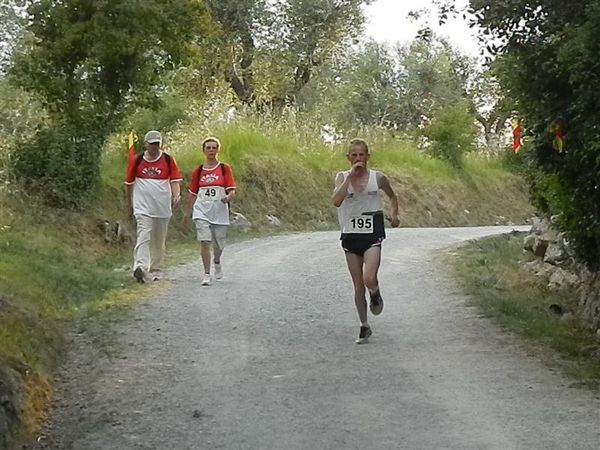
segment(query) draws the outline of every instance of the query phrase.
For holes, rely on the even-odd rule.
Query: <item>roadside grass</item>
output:
[[[575,311],[578,301],[575,293],[568,292],[560,293],[549,290],[536,276],[523,270],[520,264],[530,257],[522,249],[522,233],[514,233],[509,235],[497,236],[475,241],[446,253],[445,258],[465,291],[470,297],[470,303],[478,308],[485,315],[504,328],[524,338],[526,343],[531,344],[533,353],[540,357],[549,366],[557,367],[574,380],[574,384],[600,390],[600,342],[592,331],[579,324],[572,314],[557,315],[551,311],[550,305],[557,304],[567,311]]]

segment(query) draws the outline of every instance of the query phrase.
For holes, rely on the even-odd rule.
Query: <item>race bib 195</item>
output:
[[[368,234],[373,233],[373,224],[374,217],[371,215],[362,215],[349,218],[344,227],[343,233],[362,234]]]

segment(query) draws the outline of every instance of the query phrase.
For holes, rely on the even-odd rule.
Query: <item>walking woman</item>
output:
[[[188,213],[186,217],[186,225],[191,209],[191,215],[196,227],[197,239],[200,243],[201,256],[204,270],[201,285],[206,286],[211,285],[211,247],[214,266],[214,278],[220,280],[223,276],[221,260],[229,224],[229,204],[235,195],[236,189],[235,180],[230,166],[218,160],[218,155],[221,145],[219,140],[215,137],[208,137],[201,142],[204,162],[194,170],[188,189],[190,194],[188,204]]]

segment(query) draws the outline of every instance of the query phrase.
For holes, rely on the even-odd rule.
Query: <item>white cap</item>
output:
[[[150,130],[145,134],[144,141],[148,143],[160,143],[162,139],[160,132],[155,130]]]

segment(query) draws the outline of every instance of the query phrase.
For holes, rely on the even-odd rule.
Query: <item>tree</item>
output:
[[[531,138],[531,170],[530,177],[533,201],[545,212],[559,215],[559,225],[567,234],[579,255],[593,268],[600,268],[600,189],[598,181],[600,173],[600,63],[597,56],[600,49],[597,30],[600,25],[600,0],[575,0],[570,2],[511,0],[471,0],[470,4],[477,22],[484,30],[484,38],[490,39],[489,50],[504,62],[502,80],[525,118]],[[564,131],[564,152],[558,152],[553,131],[557,125]]]
[[[318,120],[344,130],[353,129],[369,126],[378,126],[393,129],[398,129],[404,126],[404,112],[396,65],[391,52],[386,46],[375,42],[368,42],[363,45],[355,47],[342,57],[337,58],[315,69],[311,82],[303,90],[299,98],[299,107]]]
[[[217,47],[230,49],[222,53],[225,59],[224,76],[239,99],[245,103],[270,104],[276,106],[295,103],[300,92],[310,80],[314,70],[342,50],[351,38],[358,36],[364,19],[361,8],[368,0],[206,0],[208,5],[221,30],[221,39]]]
[[[37,184],[52,188],[43,190],[45,199],[57,206],[82,206],[98,175],[100,155],[105,139],[118,125],[129,105],[155,105],[164,86],[161,77],[184,62],[191,53],[191,43],[208,28],[207,12],[199,1],[193,0],[109,0],[101,2],[89,0],[39,0],[29,5],[25,40],[15,54],[10,73],[12,80],[39,97],[50,114],[49,127],[41,130],[33,137],[23,137],[14,158],[14,171],[28,187]]]
[[[462,167],[464,154],[474,150],[477,132],[473,118],[469,110],[469,105],[467,100],[464,99],[456,103],[444,105],[438,109],[436,111],[430,122],[423,131],[423,135],[427,137],[429,145],[428,150],[434,157],[445,160],[453,166],[457,168]]]
[[[397,54],[403,93],[408,105],[407,123],[414,128],[422,127],[430,121],[437,109],[461,101],[465,96],[466,85],[468,77],[467,63],[464,56],[454,50],[446,40],[432,35],[426,39],[416,38],[409,46],[398,47]]]
[[[384,45],[372,42],[353,48],[343,57],[333,59],[331,63],[322,66],[316,70],[312,85],[308,85],[301,98],[303,107],[319,110],[323,119],[344,129],[368,126],[386,127],[394,132],[408,133],[417,131],[428,124],[438,109],[467,98],[467,81],[469,74],[466,58],[454,50],[442,39],[432,35],[428,40],[417,38],[412,43],[391,49]]]
[[[118,119],[127,103],[148,103],[153,101],[161,87],[160,76],[184,61],[189,54],[189,42],[200,33],[206,14],[200,3],[192,0],[169,1],[165,0],[135,0],[96,2],[91,0],[41,0],[29,5],[28,40],[20,53],[16,55],[12,72],[16,81],[28,90],[38,93],[51,110],[74,120],[89,112],[102,117],[102,121]]]
[[[514,103],[503,94],[501,85],[494,69],[490,68],[482,70],[478,70],[474,68],[472,78],[467,86],[466,92],[466,96],[471,102],[471,108],[482,130],[486,148],[489,153],[496,153],[502,149],[502,141],[505,136],[507,129],[507,122],[515,113]]]

